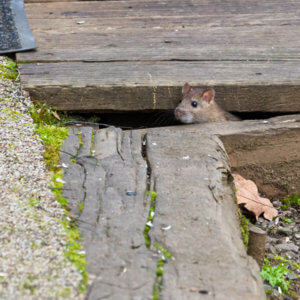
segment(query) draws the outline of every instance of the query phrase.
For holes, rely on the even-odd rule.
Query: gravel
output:
[[[51,177],[44,165],[43,158],[44,147],[41,141],[34,131],[34,126],[29,111],[32,104],[20,87],[18,83],[1,78],[0,73],[0,229],[0,299],[84,299],[78,289],[81,279],[81,275],[77,268],[65,258],[64,253],[67,241],[67,237],[60,220],[64,219],[64,212],[60,205],[53,196],[49,187],[51,183]],[[4,59],[0,57],[0,65]]]

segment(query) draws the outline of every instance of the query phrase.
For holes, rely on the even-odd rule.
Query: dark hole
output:
[[[184,125],[175,119],[174,114],[174,110],[155,110],[157,111],[139,112],[128,112],[106,113],[67,113],[71,120],[70,125],[76,123],[88,126],[90,125],[99,126],[99,128],[104,128],[110,126],[120,127],[125,130],[128,129],[136,129],[156,127],[162,127],[178,125]],[[243,120],[266,119],[277,116],[282,115],[282,113],[272,113],[254,112],[240,113],[231,112]]]
[[[103,113],[95,114],[87,113],[83,114],[67,113],[72,121],[71,123],[76,124],[77,120],[79,124],[86,125],[99,125],[99,128],[104,128],[109,126],[113,126],[118,127],[125,129],[135,129],[157,127],[162,127],[176,125],[181,124],[175,119],[174,115],[173,110],[156,110],[158,111],[142,112],[129,112],[107,113]]]

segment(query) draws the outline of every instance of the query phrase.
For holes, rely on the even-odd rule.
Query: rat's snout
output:
[[[183,111],[179,108],[177,107],[175,110],[175,117],[178,119],[182,117],[183,115],[184,117],[184,111]]]

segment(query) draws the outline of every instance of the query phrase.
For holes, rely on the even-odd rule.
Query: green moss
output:
[[[248,225],[250,221],[244,216],[242,214],[239,208],[237,207],[239,218],[240,224],[240,228],[243,241],[246,248],[246,249],[248,248],[249,236]]]
[[[79,146],[82,147],[83,146],[83,142],[81,133],[78,129],[77,131],[78,137]]]
[[[85,292],[88,280],[88,274],[86,270],[86,264],[85,255],[81,241],[81,237],[75,222],[70,217],[68,211],[68,200],[62,196],[63,182],[63,171],[58,167],[59,161],[60,149],[64,139],[68,138],[68,128],[54,125],[57,120],[53,120],[51,110],[45,107],[41,111],[35,106],[32,110],[31,114],[33,117],[36,124],[35,131],[39,134],[45,145],[45,152],[44,156],[45,162],[48,168],[52,173],[52,191],[57,200],[65,209],[65,219],[60,221],[67,235],[67,246],[64,252],[66,258],[72,262],[77,267],[81,274],[82,278],[81,282],[78,288],[81,292]],[[65,296],[69,293],[66,289],[62,292]],[[50,125],[46,124],[48,121]]]
[[[23,288],[29,290],[31,295],[34,295],[36,288],[36,286],[30,282],[26,282],[23,284]]]
[[[30,247],[34,249],[37,249],[39,246],[35,243],[31,243]]]
[[[162,290],[163,284],[163,278],[164,270],[164,266],[167,260],[167,259],[171,259],[172,256],[170,252],[165,249],[162,245],[157,242],[155,244],[154,242],[154,247],[158,250],[163,254],[163,257],[159,259],[158,258],[156,269],[156,275],[153,287],[153,294],[152,299],[158,299],[162,298],[160,296]]]
[[[0,78],[4,79],[15,80],[18,78],[18,74],[17,65],[15,62],[8,58],[4,58],[4,62],[1,64],[0,65]]]
[[[84,201],[81,201],[81,202],[78,207],[79,212],[83,212],[82,211],[84,207]]]
[[[18,120],[20,115],[22,115],[22,113],[18,111],[10,109],[5,107],[5,108],[2,109],[2,111],[6,113],[6,116],[12,120],[16,121],[17,120]]]
[[[62,144],[64,139],[67,138],[68,134],[68,129],[65,127],[60,127],[52,125],[44,125],[40,124],[39,126],[34,129],[38,133],[45,144],[45,152],[44,156],[45,162],[50,171],[58,171],[59,156],[60,154],[59,150]]]
[[[63,184],[62,180],[63,176],[63,172],[61,169],[57,169],[56,171],[52,173],[52,188],[51,186],[52,192],[57,200],[61,205],[63,207],[66,209],[68,208],[68,200],[62,196],[62,192]]]
[[[44,125],[58,125],[61,123],[71,120],[72,118],[67,115],[66,113],[57,111],[55,108],[51,107],[44,103],[37,103],[30,109],[31,116],[35,124],[39,125],[37,126]]]
[[[75,158],[71,158],[70,161],[71,162],[75,164],[77,163],[76,159]]]
[[[66,220],[61,221],[61,222],[67,234],[68,238],[68,243],[67,248],[65,252],[65,257],[73,263],[81,273],[82,277],[82,281],[80,285],[79,286],[80,291],[84,293],[86,290],[87,285],[88,281],[88,274],[86,270],[86,265],[85,254],[82,247],[80,234],[76,225],[76,224]]]
[[[91,140],[90,153],[91,157],[93,154],[93,146],[94,146],[95,132],[96,132],[93,128],[92,133]]]
[[[164,257],[168,259],[170,259],[172,257],[170,252],[167,251],[163,246],[156,242],[155,244],[154,242],[154,247],[163,253]]]
[[[291,195],[292,196],[288,195],[284,198],[282,202],[283,204],[281,208],[284,210],[285,210],[292,206],[292,207],[296,208],[300,207],[300,198],[298,194],[293,194]]]
[[[109,237],[110,235],[110,228],[108,225],[105,230],[106,236]]]
[[[36,208],[40,202],[40,201],[33,197],[32,196],[29,200],[29,206],[33,208]]]
[[[10,100],[6,98],[0,97],[0,101],[3,102],[10,102]]]
[[[149,248],[151,244],[151,240],[149,234],[149,232],[151,228],[151,226],[147,224],[152,224],[154,219],[155,205],[155,204],[157,193],[153,191],[148,191],[147,194],[148,196],[150,193],[151,198],[150,207],[148,216],[147,221],[147,223],[145,226],[143,233],[145,240],[146,247],[148,247]]]

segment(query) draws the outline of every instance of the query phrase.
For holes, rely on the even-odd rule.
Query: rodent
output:
[[[175,118],[183,123],[200,123],[209,122],[234,121],[238,121],[239,118],[222,109],[214,100],[215,96],[215,90],[212,88],[200,89],[202,88],[193,88],[187,83],[185,83],[182,89],[182,93],[183,97],[179,104],[175,109],[174,114],[175,114]]]

